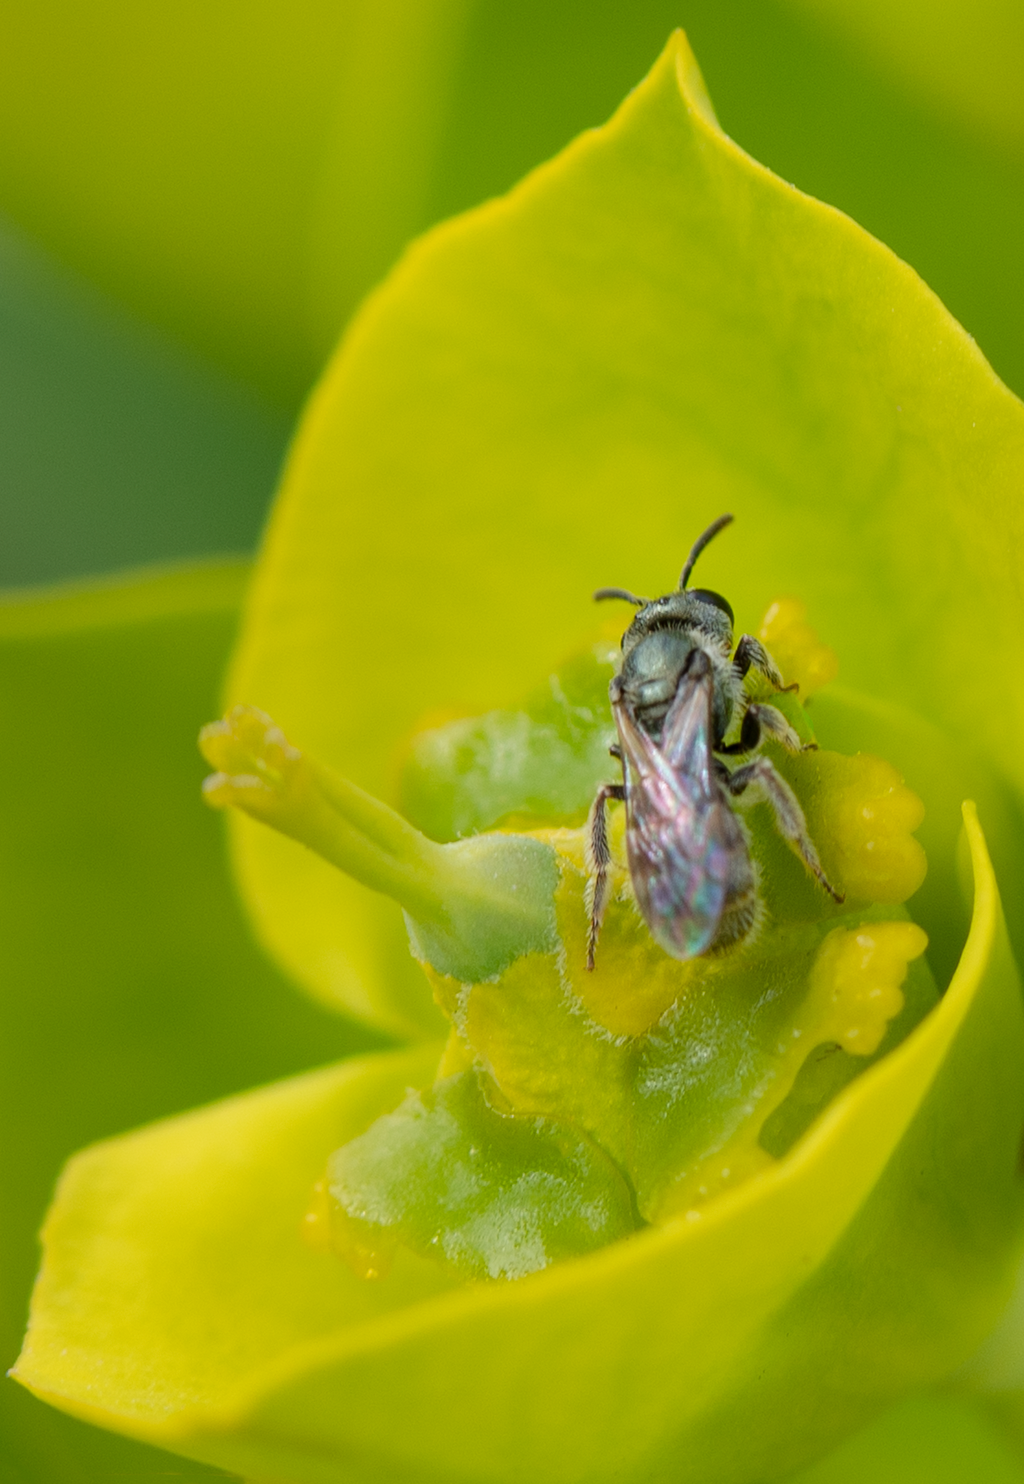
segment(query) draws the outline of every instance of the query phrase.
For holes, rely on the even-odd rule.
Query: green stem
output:
[[[292,746],[267,715],[240,705],[223,720],[205,727],[200,736],[200,750],[217,771],[204,782],[204,799],[215,808],[237,808],[299,842],[362,883],[397,900],[407,913],[414,951],[441,972],[472,982],[500,972],[523,953],[555,947],[553,892],[558,879],[554,851],[542,843],[524,836],[489,834],[443,846],[428,839],[389,807]]]

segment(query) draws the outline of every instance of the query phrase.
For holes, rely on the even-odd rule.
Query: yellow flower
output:
[[[664,1223],[513,1285],[459,1288],[427,1257],[401,1252],[390,1276],[371,1286],[301,1239],[300,1222],[326,1159],[433,1074],[436,1046],[347,1063],[97,1147],[70,1165],[48,1226],[48,1254],[19,1378],[68,1410],[256,1478],[382,1477],[755,1479],[799,1466],[892,1399],[952,1374],[989,1330],[1009,1292],[1021,1218],[1016,1166],[1024,1061],[1019,989],[984,837],[1015,900],[1021,845],[996,775],[998,744],[977,718],[1018,706],[1002,679],[1020,608],[1013,564],[1024,417],[963,334],[908,270],[853,225],[758,168],[719,131],[686,43],[678,37],[616,118],[500,200],[424,238],[362,313],[318,391],[293,454],[229,683],[231,701],[264,707],[286,731],[267,767],[286,774],[293,743],[381,795],[394,794],[395,756],[432,707],[478,716],[507,704],[592,636],[584,595],[608,579],[660,592],[669,549],[727,504],[740,514],[730,556],[708,554],[708,581],[732,594],[750,630],[779,591],[799,592],[862,696],[827,687],[812,702],[817,733],[889,760],[853,798],[846,836],[873,845],[877,800],[894,799],[901,774],[924,801],[930,876],[915,902],[944,999],[907,1039],[845,1090],[807,1134],[747,1168],[745,1183],[706,1202],[669,1202]],[[316,994],[390,1031],[425,1036],[441,1027],[395,906],[247,820],[234,836],[240,876],[263,942]],[[878,1015],[850,1019],[845,988],[855,959],[916,959],[923,943],[909,922],[822,940],[810,983],[818,1014],[857,1054],[896,1010],[897,973],[880,973]],[[329,802],[376,842],[393,827],[361,795],[329,782]],[[958,808],[969,792],[981,805],[965,814],[974,906],[957,897]],[[429,882],[414,881],[402,899],[416,923],[429,914]],[[843,791],[835,778],[808,782],[828,799]]]

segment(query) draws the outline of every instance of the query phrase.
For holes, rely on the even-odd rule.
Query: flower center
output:
[[[783,1159],[844,1087],[901,1040],[938,998],[924,955],[927,938],[901,905],[924,880],[925,855],[913,835],[924,809],[889,763],[876,757],[817,751],[805,700],[835,673],[835,657],[816,640],[798,603],[773,603],[759,636],[786,678],[803,684],[801,695],[783,691],[773,665],[751,670],[726,738],[673,752],[668,732],[696,724],[668,710],[651,766],[667,793],[642,885],[678,910],[713,893],[716,872],[744,872],[751,907],[740,932],[694,953],[666,951],[641,898],[635,835],[645,826],[631,762],[609,756],[615,650],[602,638],[563,665],[517,707],[419,731],[408,746],[397,814],[292,748],[265,716],[243,707],[204,733],[204,751],[219,771],[206,785],[211,803],[238,806],[305,842],[341,868],[403,903],[412,946],[453,1029],[436,1080],[333,1154],[308,1229],[365,1275],[381,1274],[397,1242],[470,1278],[516,1277],[678,1215],[697,1220],[709,1202]],[[600,944],[594,955],[595,793],[619,773],[626,787],[607,787]],[[707,662],[689,671],[694,709],[710,676]],[[754,741],[742,717],[752,706],[771,722]],[[729,787],[742,767],[760,788]]]

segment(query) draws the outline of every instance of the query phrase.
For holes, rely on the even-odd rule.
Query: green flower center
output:
[[[902,1040],[938,998],[924,954],[928,939],[901,906],[925,878],[925,854],[913,836],[924,809],[888,762],[863,754],[787,750],[769,738],[762,748],[799,802],[826,877],[840,887],[841,903],[829,896],[781,834],[769,803],[737,801],[759,894],[754,928],[739,942],[681,962],[660,948],[639,911],[625,847],[626,805],[610,805],[607,903],[594,968],[587,968],[592,860],[586,819],[597,787],[615,777],[608,693],[616,652],[603,637],[564,665],[519,707],[421,730],[409,742],[400,786],[402,817],[297,753],[265,717],[244,707],[204,733],[204,751],[220,771],[206,785],[211,803],[237,805],[292,835],[405,906],[412,946],[453,1029],[433,1087],[417,1092],[331,1156],[308,1226],[312,1239],[332,1248],[366,1276],[382,1274],[397,1242],[472,1278],[519,1277],[624,1236],[645,1224],[700,1219],[707,1205],[785,1157],[847,1084]],[[836,672],[834,656],[816,641],[797,603],[778,602],[771,607],[759,636],[803,697],[779,693],[752,672],[746,687],[753,700],[770,698],[804,745],[814,741],[805,701]]]

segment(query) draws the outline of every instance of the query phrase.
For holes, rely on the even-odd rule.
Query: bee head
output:
[[[702,589],[691,590],[686,590],[690,599],[718,610],[728,618],[730,631],[734,623],[734,613],[730,604],[723,596],[710,590]]]
[[[715,535],[733,520],[732,514],[724,514],[713,522],[695,542],[682,572],[678,588],[675,592],[653,600],[642,598],[623,588],[603,588],[594,593],[595,600],[615,598],[632,603],[640,610],[623,636],[623,649],[627,650],[646,635],[660,628],[699,628],[719,638],[731,639],[734,617],[732,607],[722,595],[706,589],[687,589],[686,585],[698,557]]]
[[[624,653],[628,653],[641,640],[658,631],[669,630],[686,633],[698,630],[716,640],[726,643],[731,641],[733,626],[733,611],[725,598],[708,590],[677,590],[662,597],[645,602],[639,610],[623,636],[622,645]]]

